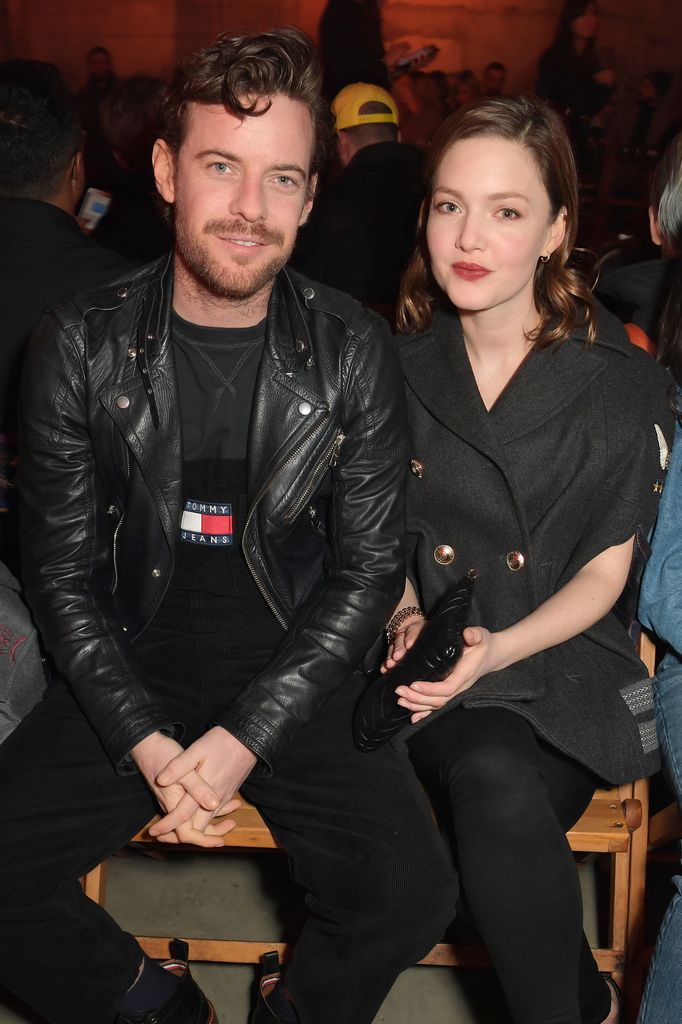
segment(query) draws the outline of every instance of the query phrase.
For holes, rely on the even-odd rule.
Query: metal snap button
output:
[[[116,293],[119,298],[125,299],[127,296],[128,292],[128,288],[126,287],[122,287],[118,289]]]
[[[436,547],[433,554],[434,560],[441,565],[449,565],[455,560],[455,551],[450,545],[444,544]]]
[[[117,407],[121,409],[127,409],[130,405],[130,400],[127,396],[123,395],[116,398],[116,403]]]
[[[161,570],[158,568],[154,568],[152,571],[152,576],[156,578],[160,577],[161,575]]]
[[[309,300],[315,297],[315,293],[314,289],[310,287],[306,287],[303,291],[303,295],[306,300]]]
[[[424,467],[421,461],[413,458],[410,462],[410,468],[412,473],[419,479],[423,478],[424,474]]]
[[[137,354],[137,349],[134,347],[129,347],[127,351],[127,356],[130,358],[136,358]]]
[[[308,401],[303,401],[298,405],[298,410],[301,415],[305,416],[309,415],[312,411],[312,406]]]
[[[516,572],[523,568],[525,561],[525,557],[522,552],[514,550],[509,552],[506,557],[506,562],[510,571]]]

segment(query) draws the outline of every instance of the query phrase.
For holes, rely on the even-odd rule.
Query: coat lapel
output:
[[[580,337],[530,353],[489,412],[483,404],[465,347],[458,317],[454,314],[438,312],[431,328],[422,334],[403,339],[401,343],[401,356],[407,383],[422,403],[441,423],[468,443],[500,465],[504,463],[503,446],[537,429],[557,415],[604,370],[605,365],[597,350],[586,348]]]

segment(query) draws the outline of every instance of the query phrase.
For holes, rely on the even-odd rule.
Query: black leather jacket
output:
[[[152,731],[180,728],[147,688],[130,643],[149,623],[171,579],[182,506],[182,440],[170,330],[172,265],[164,261],[58,307],[44,317],[30,346],[24,371],[20,483],[25,590],[46,645],[119,771],[131,770],[129,749]],[[217,720],[259,755],[262,770],[271,769],[281,748],[361,662],[401,594],[404,581],[404,478],[407,451],[403,381],[386,324],[348,297],[284,270],[278,277],[269,306],[265,347],[256,388],[248,447],[249,510],[242,547],[250,569],[269,606],[288,632],[269,664]]]

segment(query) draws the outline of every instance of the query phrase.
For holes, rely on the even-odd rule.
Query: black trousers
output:
[[[452,840],[464,899],[490,954],[516,1024],[600,1024],[610,1011],[610,993],[598,970],[582,930],[582,903],[575,863],[564,834],[583,814],[597,783],[591,772],[537,738],[530,724],[518,714],[502,709],[467,709],[460,705],[419,732],[410,741],[411,758],[440,810]]]
[[[294,879],[306,889],[309,917],[298,942],[288,981],[303,1024],[369,1024],[398,973],[426,953],[440,937],[453,909],[457,885],[445,847],[432,822],[429,806],[408,760],[389,749],[365,756],[355,751],[350,732],[351,712],[363,683],[353,677],[302,727],[271,778],[247,782],[245,796],[257,805],[287,850]],[[135,940],[81,893],[78,877],[123,845],[156,811],[155,802],[140,776],[119,777],[66,686],[57,685],[0,749],[0,981],[55,1024],[110,1024],[121,996],[134,980],[142,954]],[[262,667],[270,653],[245,646],[244,630],[228,635],[218,617],[207,614],[200,594],[177,602],[177,623],[167,605],[163,624],[151,625],[140,653],[151,683],[185,726],[185,745],[202,733],[211,719]]]

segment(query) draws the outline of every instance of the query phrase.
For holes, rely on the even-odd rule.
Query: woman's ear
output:
[[[567,225],[567,211],[566,207],[562,206],[554,221],[550,225],[545,246],[543,252],[549,255],[553,254],[561,245],[566,237]]]

